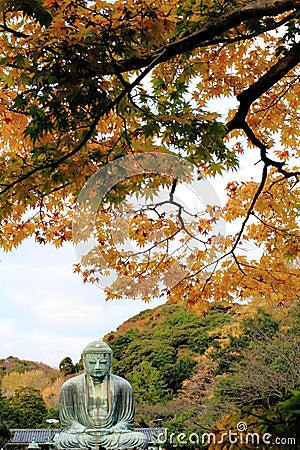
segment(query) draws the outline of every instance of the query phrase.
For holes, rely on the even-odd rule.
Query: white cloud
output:
[[[11,344],[15,345],[17,341],[16,336],[16,329],[13,318],[9,320],[6,320],[5,322],[1,320],[0,325],[0,332],[1,336],[5,336],[6,339],[2,341],[2,338],[1,341],[1,352],[4,354],[0,356],[1,357],[11,356],[10,355]]]
[[[0,300],[0,359],[11,355],[26,359],[44,362],[56,367],[64,356],[70,356],[74,362],[78,361],[82,350],[89,341],[97,338],[101,338],[110,331],[115,329],[125,320],[133,316],[143,309],[156,306],[158,302],[149,305],[138,301],[125,301],[105,302],[102,290],[94,285],[85,285],[79,276],[73,273],[72,266],[76,261],[75,251],[70,243],[60,250],[50,246],[41,246],[28,239],[16,250],[8,254],[0,254],[0,283],[1,287]]]

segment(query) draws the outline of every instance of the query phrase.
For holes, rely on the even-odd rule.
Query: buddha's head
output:
[[[111,367],[112,357],[112,349],[104,341],[98,340],[89,343],[85,348],[82,353],[82,358],[85,372],[93,378],[98,380],[104,379],[109,372]]]

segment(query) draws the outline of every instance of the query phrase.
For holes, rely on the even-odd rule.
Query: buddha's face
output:
[[[96,352],[98,353],[87,353],[84,358],[84,363],[85,371],[93,378],[99,379],[103,379],[109,372],[111,365],[111,356],[109,353],[101,352],[102,353]]]

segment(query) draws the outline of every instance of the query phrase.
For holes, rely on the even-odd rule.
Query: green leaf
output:
[[[7,57],[4,57],[0,59],[0,65],[4,65],[4,66],[8,64],[10,61],[11,60]]]

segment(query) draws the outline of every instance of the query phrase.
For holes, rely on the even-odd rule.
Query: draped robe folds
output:
[[[91,382],[89,378],[85,373],[65,381],[60,394],[60,419],[62,431],[55,436],[55,442],[56,448],[60,450],[67,449],[92,448],[97,449],[101,447],[108,449],[147,448],[147,439],[143,433],[133,431],[134,419],[134,402],[132,389],[130,384],[124,379],[110,373],[107,378],[107,414],[97,416],[89,414],[89,395],[91,395]],[[96,432],[97,429],[104,429],[100,432]]]

